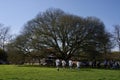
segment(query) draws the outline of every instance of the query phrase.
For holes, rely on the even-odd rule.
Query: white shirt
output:
[[[62,66],[65,66],[66,64],[65,60],[62,60]]]
[[[60,62],[60,60],[58,59],[56,59],[56,66],[59,66]]]
[[[73,62],[72,64],[72,60],[69,60],[69,66],[72,66]]]
[[[78,60],[77,62],[77,66],[79,69],[80,66],[80,62]]]

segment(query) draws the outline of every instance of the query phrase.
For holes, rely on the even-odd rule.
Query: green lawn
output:
[[[12,65],[0,65],[0,80],[120,80],[120,70],[112,70],[96,69],[92,69],[84,68],[83,70],[83,68],[79,70],[73,69],[72,70],[68,69],[60,69],[60,71],[57,71],[56,68],[36,67],[23,67]]]

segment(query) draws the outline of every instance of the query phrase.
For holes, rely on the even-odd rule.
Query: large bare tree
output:
[[[26,42],[23,44],[29,45],[29,47],[30,49],[38,51],[47,48],[47,49],[49,48],[53,49],[57,52],[55,54],[56,56],[67,60],[68,59],[72,57],[74,55],[84,51],[85,52],[91,51],[92,52],[102,52],[102,45],[103,45],[102,41],[104,41],[105,34],[106,32],[104,28],[105,27],[102,21],[101,22],[98,18],[94,17],[83,18],[78,16],[66,13],[63,11],[59,9],[48,9],[46,12],[40,13],[33,19],[28,22],[25,26],[22,34],[26,35],[28,36],[23,38],[26,38]],[[107,43],[109,41],[106,41],[106,45]]]

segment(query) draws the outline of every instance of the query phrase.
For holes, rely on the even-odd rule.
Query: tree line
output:
[[[120,25],[115,25],[114,28],[115,33],[111,33],[106,30],[105,27],[104,23],[99,19],[96,17],[89,17],[83,18],[83,17],[67,13],[59,9],[50,8],[44,12],[40,13],[34,18],[29,21],[24,25],[24,29],[22,30],[21,34],[17,36],[14,38],[10,37],[13,35],[9,35],[9,32],[10,28],[3,25],[0,25],[0,46],[1,50],[5,51],[7,56],[4,56],[0,57],[3,61],[2,57],[7,57],[5,58],[9,61],[8,62],[17,64],[20,63],[24,63],[26,60],[29,61],[34,58],[39,60],[46,57],[47,55],[51,55],[51,54],[57,57],[58,58],[66,60],[73,58],[81,59],[80,58],[82,57],[79,56],[87,55],[87,58],[90,59],[96,59],[100,58],[104,55],[111,52],[111,50],[114,46],[118,45],[120,51]]]

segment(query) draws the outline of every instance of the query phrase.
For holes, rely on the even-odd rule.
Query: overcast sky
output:
[[[89,16],[93,16],[97,17],[104,22],[105,25],[107,30],[111,32],[113,31],[113,25],[118,24],[120,24],[120,0],[0,0],[0,23],[4,24],[6,26],[10,26],[11,28],[11,32],[15,34],[19,34],[22,28],[26,22],[32,19],[40,12],[44,12],[46,9],[51,8],[59,8],[68,13],[69,13],[80,16],[85,17]]]

